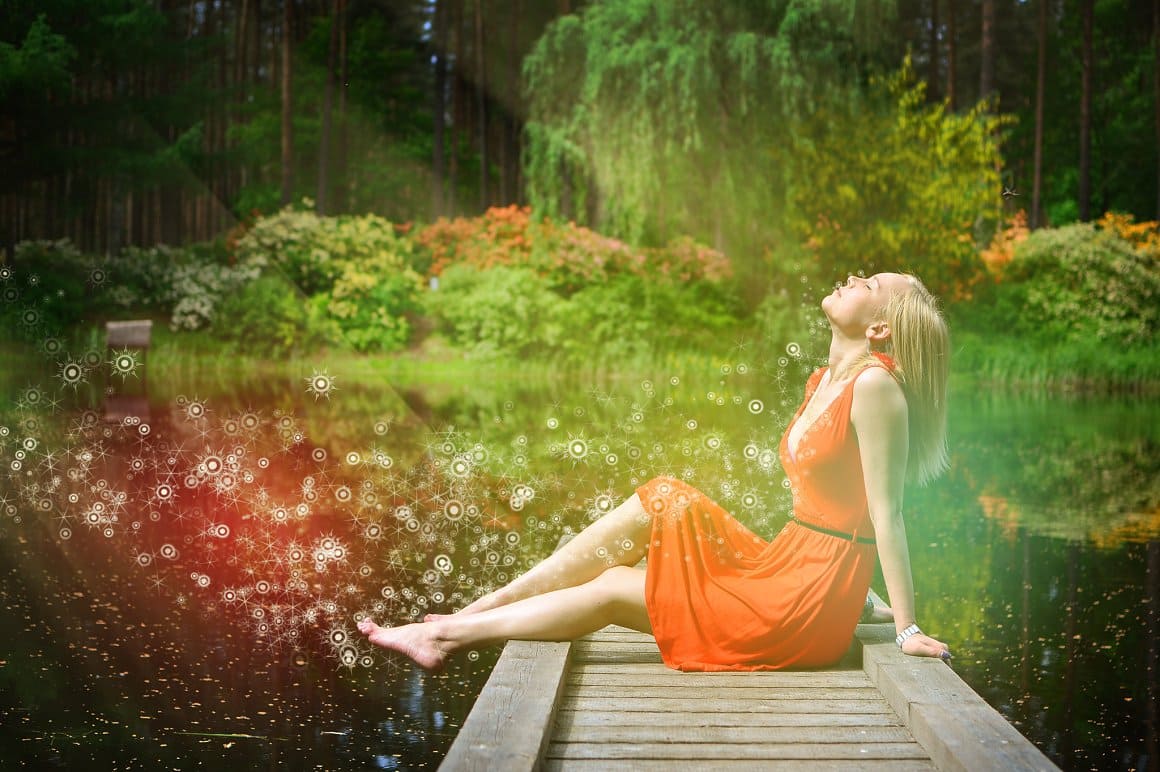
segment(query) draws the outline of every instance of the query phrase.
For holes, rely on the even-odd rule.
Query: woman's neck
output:
[[[837,379],[844,378],[849,371],[850,367],[867,355],[870,351],[867,339],[848,339],[835,334],[832,338],[829,351],[828,364],[831,379]]]

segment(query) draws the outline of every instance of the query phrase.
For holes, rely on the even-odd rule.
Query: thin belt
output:
[[[805,528],[842,539],[847,541],[872,545],[876,544],[875,539],[855,535],[817,525],[803,521],[795,517],[791,517],[790,520]]]

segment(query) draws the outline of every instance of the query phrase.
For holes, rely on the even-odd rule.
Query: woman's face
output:
[[[881,273],[865,278],[850,275],[845,283],[840,285],[829,295],[822,300],[821,306],[832,324],[855,337],[861,337],[872,324],[881,320],[883,310],[893,294],[907,290],[911,285],[909,277],[896,273]]]

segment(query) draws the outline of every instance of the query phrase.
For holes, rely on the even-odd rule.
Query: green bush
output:
[[[567,351],[579,353],[602,351],[611,355],[630,355],[663,348],[676,341],[689,348],[713,347],[720,344],[721,335],[735,329],[738,323],[735,301],[717,285],[704,282],[685,284],[630,275],[621,275],[605,283],[588,285],[568,299],[565,317],[564,344]]]
[[[412,326],[407,317],[418,311],[419,276],[408,270],[393,272],[369,272],[356,263],[346,263],[329,295],[328,312],[342,330],[346,342],[357,351],[395,351],[405,347],[411,336]],[[315,297],[325,297],[325,293]]]
[[[376,215],[321,217],[305,209],[288,207],[272,216],[260,219],[237,241],[235,252],[240,264],[282,274],[304,294],[314,298],[327,297],[330,302],[316,301],[336,323],[346,345],[358,351],[395,351],[407,345],[413,328],[407,317],[417,310],[421,279],[413,267],[416,257],[412,240],[396,232],[395,225]]]
[[[26,241],[16,245],[12,265],[6,268],[5,278],[0,283],[0,309],[5,325],[14,330],[21,330],[31,337],[42,335],[54,336],[82,322],[95,323],[101,314],[105,276],[99,270],[99,263],[94,257],[82,254],[67,238],[55,241]]]
[[[239,351],[249,354],[279,356],[314,349],[341,339],[341,333],[336,323],[327,316],[324,302],[312,300],[305,303],[293,285],[277,274],[260,277],[227,296],[216,309],[211,332],[213,337],[231,344]]]
[[[480,270],[465,264],[449,266],[442,274],[438,290],[427,294],[427,308],[451,341],[480,356],[526,356],[559,346],[566,303],[547,288],[545,281],[526,269],[502,267]]]
[[[1155,253],[1133,245],[1112,231],[1084,223],[1053,229],[1038,229],[1016,247],[1013,260],[1006,266],[1000,283],[974,301],[955,310],[967,330],[1017,336],[1025,340],[1062,344],[1083,342],[1107,345],[1147,346],[1154,338],[1160,318],[1160,272]]]

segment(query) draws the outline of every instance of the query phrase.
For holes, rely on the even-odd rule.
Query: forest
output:
[[[1099,243],[1095,270],[1119,286],[1078,305],[1104,320],[1067,327],[1065,337],[1144,344],[1154,332],[1160,174],[1160,2],[1144,0],[627,0],[534,2],[530,0],[9,0],[0,7],[0,242],[15,279],[8,281],[8,312],[20,314],[45,287],[18,286],[22,266],[77,265],[115,276],[119,294],[104,307],[147,307],[185,330],[246,315],[219,303],[238,285],[286,318],[265,340],[343,341],[356,350],[392,350],[415,342],[414,328],[434,325],[463,342],[489,323],[453,317],[462,304],[416,300],[449,265],[466,263],[445,282],[479,308],[516,290],[547,299],[521,323],[539,323],[544,332],[514,345],[560,347],[570,336],[553,332],[576,311],[547,308],[634,263],[638,285],[596,288],[587,300],[670,308],[691,299],[721,326],[793,314],[804,283],[830,282],[851,270],[912,270],[964,315],[964,333],[1055,327],[1070,307],[1053,299],[1091,291],[1065,253]],[[697,264],[667,296],[642,300],[641,277],[680,263]],[[74,294],[86,313],[56,309],[61,324],[103,316],[91,293]],[[319,326],[290,307],[282,291],[312,299]],[[1046,291],[1045,317],[1018,319],[1022,307]],[[461,274],[499,267],[535,275],[470,277]],[[55,310],[43,304],[29,318],[37,335]],[[320,254],[332,260],[319,277],[301,275]],[[581,282],[552,273],[600,265]],[[280,276],[247,284],[273,262]],[[718,276],[701,275],[720,258],[729,264]],[[1041,258],[1013,261],[1021,249]]]

